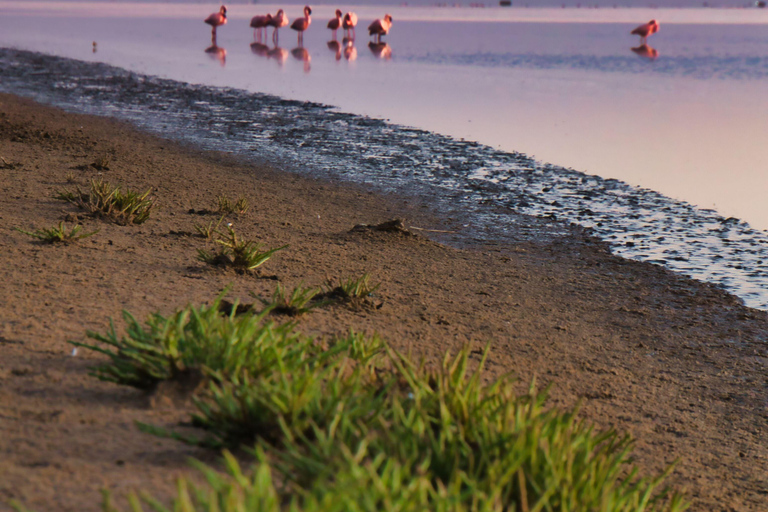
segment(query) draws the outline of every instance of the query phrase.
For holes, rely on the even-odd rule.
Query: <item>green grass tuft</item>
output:
[[[202,237],[208,239],[212,239],[214,235],[218,232],[218,229],[224,219],[224,214],[216,221],[212,221],[205,225],[198,225],[197,223],[193,223],[193,226],[196,232]]]
[[[243,215],[248,211],[249,207],[248,201],[245,197],[241,196],[234,202],[227,197],[222,195],[217,198],[218,204],[218,211],[223,214],[232,214]]]
[[[366,273],[357,278],[339,279],[338,284],[329,279],[327,283],[327,288],[326,295],[339,297],[344,300],[365,299],[371,295],[380,287],[380,283],[371,286],[370,279],[370,275]]]
[[[281,314],[291,316],[299,316],[309,312],[313,309],[325,305],[329,301],[318,300],[316,298],[321,290],[318,288],[305,288],[300,285],[294,288],[290,293],[278,283],[270,301],[259,298],[260,301],[266,306],[270,313]]]
[[[118,335],[113,322],[105,334],[88,331],[86,336],[99,343],[92,344],[70,341],[71,344],[105,354],[109,357],[109,362],[92,368],[91,374],[102,380],[144,389],[152,389],[161,381],[182,378],[191,371],[199,371],[209,375],[215,372],[220,378],[243,373],[256,375],[270,370],[274,356],[264,352],[295,346],[300,336],[294,332],[295,325],[291,322],[279,325],[263,321],[264,315],[237,315],[224,316],[219,312],[221,295],[209,306],[194,307],[190,305],[167,318],[157,313],[150,316],[143,325],[128,312],[122,313],[127,328],[124,336]]]
[[[20,232],[41,240],[47,243],[71,243],[91,236],[99,232],[99,230],[87,233],[80,233],[82,226],[78,225],[73,226],[71,230],[67,232],[64,222],[62,220],[57,227],[39,229],[32,232],[25,231],[18,228],[14,228]]]
[[[631,462],[632,440],[612,430],[599,431],[579,418],[577,409],[562,411],[546,408],[547,394],[531,388],[520,396],[511,374],[488,382],[483,377],[489,346],[477,362],[468,346],[454,356],[447,354],[437,369],[417,365],[378,339],[355,333],[327,344],[294,333],[294,323],[276,326],[255,315],[220,316],[218,300],[209,308],[187,308],[167,319],[155,314],[143,329],[127,314],[129,338],[117,339],[113,326],[107,336],[92,336],[112,348],[88,347],[108,354],[112,362],[96,369],[95,376],[141,387],[189,368],[201,368],[209,377],[207,390],[193,399],[197,410],[192,422],[204,430],[204,438],[194,438],[149,425],[139,425],[147,432],[205,446],[252,449],[257,461],[252,471],[245,472],[231,455],[225,453],[226,475],[197,462],[208,483],[198,488],[182,478],[171,510],[147,495],[133,496],[128,504],[136,512],[145,504],[156,510],[210,511],[233,512],[243,510],[290,511],[520,511],[681,512],[688,507],[683,497],[662,485],[673,466],[658,476],[641,476]],[[110,503],[104,510],[117,511]]]
[[[78,186],[75,191],[60,191],[55,197],[73,204],[89,213],[107,218],[120,225],[141,224],[148,219],[156,199],[150,197],[151,189],[141,193],[128,189],[122,190],[119,186],[115,186],[103,180],[92,180],[88,192],[82,191]]]
[[[219,251],[213,254],[201,249],[198,250],[198,259],[208,264],[215,265],[230,266],[238,270],[245,271],[250,271],[256,269],[270,259],[274,253],[287,247],[287,245],[263,251],[261,244],[248,240],[243,240],[239,237],[231,226],[227,226],[227,233],[216,232],[222,237],[215,240],[221,247]]]

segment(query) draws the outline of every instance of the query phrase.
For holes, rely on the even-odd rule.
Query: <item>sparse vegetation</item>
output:
[[[470,349],[465,347],[455,358],[447,355],[437,372],[415,365],[395,351],[350,350],[350,340],[344,340],[319,353],[313,344],[304,342],[294,351],[272,352],[272,372],[211,381],[208,393],[195,401],[199,411],[192,421],[207,431],[206,438],[197,439],[141,424],[143,430],[206,446],[255,446],[257,461],[252,477],[245,476],[233,457],[225,453],[229,478],[199,463],[198,467],[206,474],[210,489],[190,492],[186,480],[180,483],[176,505],[187,504],[185,510],[210,510],[235,511],[261,504],[260,510],[398,510],[417,511],[596,510],[608,512],[681,511],[688,507],[681,496],[660,486],[672,468],[655,478],[641,478],[631,464],[632,440],[613,431],[598,432],[578,419],[576,410],[564,412],[545,409],[546,395],[533,389],[521,397],[514,392],[514,380],[508,375],[486,385],[481,378],[488,347],[476,369],[470,372]]]
[[[212,239],[214,235],[218,232],[218,229],[224,218],[223,214],[218,221],[212,221],[205,225],[200,225],[196,223],[193,223],[193,226],[196,232],[202,237],[208,239]]]
[[[245,197],[241,196],[233,202],[227,197],[222,195],[217,198],[218,204],[218,211],[223,214],[234,214],[241,215],[246,213],[249,208],[248,200]]]
[[[91,374],[99,379],[144,389],[153,389],[160,381],[177,379],[192,371],[208,375],[214,372],[222,379],[229,375],[260,374],[271,369],[275,357],[273,352],[301,345],[292,322],[279,325],[263,321],[264,315],[236,315],[234,309],[230,316],[220,314],[221,295],[209,306],[188,306],[168,318],[156,313],[150,316],[144,326],[127,311],[122,314],[127,327],[125,335],[119,336],[112,321],[105,335],[88,330],[87,337],[100,343],[92,344],[70,341],[73,345],[106,354],[110,362],[92,368]]]
[[[75,191],[60,191],[55,198],[69,202],[94,215],[103,216],[120,225],[141,224],[148,219],[155,202],[154,198],[150,197],[151,189],[143,193],[136,192],[129,189],[123,191],[119,186],[115,186],[103,180],[91,180],[89,192],[84,192],[78,186]]]
[[[20,232],[48,243],[71,243],[91,236],[99,232],[99,230],[87,233],[80,233],[82,226],[78,225],[74,225],[68,233],[65,225],[62,220],[57,227],[39,229],[31,232],[16,228],[15,229]]]
[[[321,289],[317,288],[305,288],[300,285],[296,287],[289,293],[278,283],[270,301],[259,298],[271,313],[284,314],[290,316],[299,316],[308,312],[317,307],[324,305],[328,301],[318,300],[316,298]]]
[[[243,240],[239,237],[231,226],[227,226],[227,233],[216,232],[222,237],[216,240],[221,247],[219,251],[213,254],[201,249],[198,250],[198,259],[208,264],[214,265],[229,266],[241,271],[250,271],[256,269],[270,259],[274,253],[287,247],[287,245],[263,251],[262,250],[262,244],[247,240]]]
[[[94,169],[102,171],[105,170],[109,170],[111,162],[110,158],[106,155],[101,155],[94,160],[91,165]]]

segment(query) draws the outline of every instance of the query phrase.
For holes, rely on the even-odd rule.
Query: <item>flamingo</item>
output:
[[[342,11],[338,8],[335,12],[336,16],[329,21],[326,28],[333,30],[333,40],[336,40],[337,31],[341,26]]]
[[[291,25],[291,29],[298,31],[298,44],[301,46],[303,43],[303,32],[310,26],[311,22],[310,14],[312,13],[310,6],[304,6],[304,17],[296,19]]]
[[[254,38],[261,42],[261,34],[262,28],[266,33],[266,28],[271,25],[272,19],[272,14],[267,14],[265,15],[257,15],[252,18],[250,23],[250,27],[254,28]]]
[[[216,31],[218,27],[227,23],[227,10],[226,6],[222,5],[218,13],[213,13],[206,18],[204,22],[212,26],[212,39],[216,37]]]
[[[353,12],[347,12],[344,16],[342,22],[342,26],[346,32],[349,37],[350,29],[352,33],[351,36],[353,40],[355,36],[355,27],[358,21],[357,15]]]
[[[383,19],[378,19],[371,23],[368,28],[369,32],[369,35],[377,35],[377,43],[381,43],[381,36],[386,35],[389,31],[391,27],[392,23],[392,15],[386,14]]]
[[[654,18],[648,22],[633,29],[630,33],[634,35],[639,35],[641,38],[641,43],[644,44],[646,43],[647,37],[659,31],[659,23]]]
[[[270,25],[274,27],[273,37],[273,41],[276,46],[278,39],[278,29],[288,25],[289,21],[283,9],[279,9],[275,15],[272,18]]]

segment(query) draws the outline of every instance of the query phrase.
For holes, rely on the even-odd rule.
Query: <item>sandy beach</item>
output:
[[[551,241],[453,247],[439,243],[428,230],[450,231],[457,228],[424,205],[248,163],[226,154],[201,151],[139,132],[129,125],[109,119],[73,114],[5,94],[0,95],[1,257],[0,348],[0,510],[12,498],[37,511],[98,511],[101,489],[112,489],[121,505],[128,490],[142,489],[166,499],[173,493],[175,475],[194,474],[186,462],[190,456],[215,464],[217,454],[139,432],[135,420],[173,428],[190,417],[188,406],[94,379],[87,371],[100,357],[82,350],[74,356],[68,340],[84,341],[86,330],[106,332],[111,317],[120,329],[122,309],[142,319],[154,311],[167,315],[189,303],[209,303],[228,285],[228,300],[254,301],[251,295],[268,299],[276,286],[321,285],[328,280],[369,273],[378,284],[373,309],[320,308],[300,318],[298,327],[306,333],[324,338],[354,330],[379,334],[392,345],[432,364],[467,344],[478,350],[492,342],[488,377],[514,371],[522,393],[535,377],[538,387],[551,386],[551,407],[569,407],[581,401],[583,418],[603,428],[614,427],[636,438],[636,463],[646,473],[657,473],[674,460],[680,461],[669,483],[688,494],[694,511],[759,511],[768,505],[768,344],[768,316],[715,287],[675,275],[659,266],[612,257],[604,244],[573,227],[563,227],[570,234]],[[227,218],[241,234],[272,247],[290,244],[252,276],[214,268],[196,260],[196,251],[212,244],[195,234],[194,225],[214,221],[217,196],[246,197],[251,206],[245,214]],[[149,221],[139,226],[120,226],[92,218],[52,196],[99,178],[140,190],[152,189],[158,205]],[[99,233],[68,246],[46,245],[19,231],[53,227],[62,220]],[[410,234],[352,229],[359,224],[373,225],[396,218],[404,219]],[[100,171],[91,163],[108,162]]]

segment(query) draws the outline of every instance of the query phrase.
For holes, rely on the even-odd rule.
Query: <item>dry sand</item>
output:
[[[248,164],[227,155],[202,152],[142,133],[125,124],[108,119],[70,114],[9,95],[0,95],[0,259],[0,510],[8,499],[16,499],[38,511],[97,511],[103,487],[121,496],[131,489],[145,489],[164,499],[172,493],[175,475],[192,473],[186,462],[190,455],[214,463],[217,455],[138,432],[135,420],[172,427],[189,417],[186,408],[150,398],[139,391],[100,382],[86,374],[100,356],[81,350],[73,358],[68,340],[84,341],[86,329],[104,332],[111,317],[120,325],[123,308],[142,318],[154,311],[168,314],[188,303],[210,302],[225,286],[231,286],[230,298],[252,302],[249,292],[268,298],[276,285],[321,285],[327,279],[371,274],[381,284],[376,300],[381,309],[355,310],[338,307],[317,310],[299,320],[303,332],[324,337],[354,330],[379,333],[393,345],[434,362],[467,343],[477,349],[493,342],[488,376],[514,371],[520,378],[521,392],[535,376],[540,387],[551,383],[551,406],[570,407],[582,400],[582,416],[602,427],[613,426],[636,437],[636,458],[643,471],[658,472],[678,457],[681,462],[669,482],[689,493],[695,511],[768,511],[768,354],[766,313],[743,307],[739,300],[712,286],[672,274],[660,267],[612,257],[604,245],[573,228],[571,235],[556,242],[452,248],[418,235],[350,230],[356,224],[374,224],[402,216],[408,225],[438,229],[448,226],[421,205]],[[245,196],[252,206],[246,214],[229,218],[240,233],[272,247],[290,243],[254,276],[211,268],[196,260],[196,249],[211,245],[193,234],[193,223],[207,223],[217,217],[189,213],[190,209],[215,209],[218,195]],[[158,207],[149,221],[139,226],[120,226],[88,217],[52,195],[99,177],[137,189],[153,188]],[[45,245],[18,231],[51,227],[76,215],[86,231],[101,229],[97,235],[67,246]],[[107,156],[110,169],[98,170],[89,164]]]

